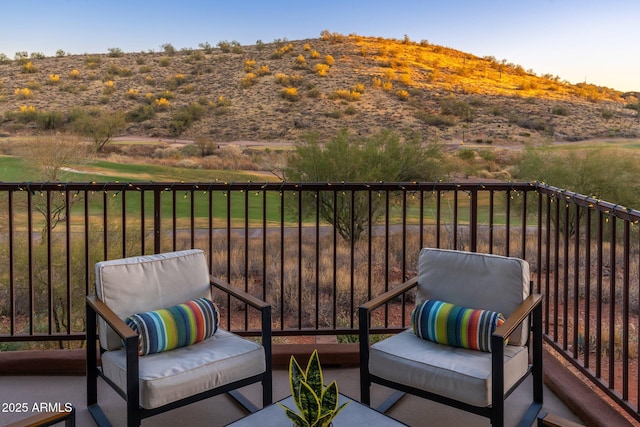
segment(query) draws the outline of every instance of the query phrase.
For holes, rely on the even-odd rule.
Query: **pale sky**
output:
[[[276,39],[296,40],[319,37],[322,31],[401,39],[406,35],[413,41],[425,40],[479,56],[491,56],[532,70],[539,75],[550,74],[573,83],[585,82],[624,91],[640,91],[640,0],[545,0],[528,1],[504,0],[414,0],[410,1],[350,0],[292,1],[282,0],[152,0],[112,0],[103,2],[90,0],[4,0],[0,7],[0,52],[12,59],[18,51],[41,52],[51,57],[60,49],[70,54],[107,53],[109,48],[118,48],[125,52],[160,51],[163,44],[171,43],[176,49],[195,48],[204,41],[215,47],[219,41],[236,41],[243,45],[254,44],[258,40],[268,43]]]

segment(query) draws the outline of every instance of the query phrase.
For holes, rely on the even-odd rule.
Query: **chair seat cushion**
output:
[[[138,354],[142,356],[165,351],[194,344],[212,336],[218,328],[219,314],[217,306],[210,300],[206,298],[199,298],[171,307],[132,315],[125,319],[126,324],[138,333]]]
[[[488,310],[473,309],[435,300],[426,300],[417,303],[411,315],[413,331],[418,337],[442,344],[487,352],[491,352],[491,336],[497,327],[504,323],[504,318],[502,314]]]
[[[170,351],[148,355],[139,359],[140,395],[140,404],[143,408],[152,409],[220,386],[263,373],[266,367],[264,350],[262,346],[224,330],[219,329],[212,337],[190,346],[178,348]],[[124,349],[105,352],[102,356],[103,373],[122,389],[126,391],[126,361]]]
[[[401,333],[374,344],[371,348],[369,364],[369,370],[371,374],[381,378],[447,397],[480,407],[491,406],[491,353],[462,348],[452,347],[421,339],[409,329]],[[528,356],[527,347],[508,345],[504,349],[504,384],[505,390],[511,387],[528,371]]]

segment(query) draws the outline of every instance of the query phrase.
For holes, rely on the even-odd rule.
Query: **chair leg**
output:
[[[272,372],[270,367],[268,367],[262,382],[263,392],[263,408],[273,403],[272,380]]]
[[[371,382],[368,369],[369,361],[369,311],[360,306],[358,315],[359,319],[359,345],[360,367],[360,401],[365,405],[370,406],[370,388]]]
[[[89,304],[86,304],[87,339],[86,356],[87,393],[87,407],[97,404],[97,365],[96,330],[96,325],[97,321],[95,312],[90,308]]]

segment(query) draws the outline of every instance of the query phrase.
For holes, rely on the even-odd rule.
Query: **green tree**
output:
[[[289,160],[284,174],[289,181],[312,182],[397,182],[430,181],[441,177],[444,171],[441,146],[436,143],[424,143],[415,135],[401,136],[388,130],[384,130],[369,138],[356,138],[344,130],[325,143],[321,143],[317,134],[309,134],[303,143],[298,144]],[[376,197],[371,200],[371,219],[369,215],[369,198],[367,192],[356,192],[353,198],[340,196],[334,201],[333,193],[325,192],[320,194],[318,200],[321,217],[335,226],[339,234],[346,240],[358,240],[370,222],[380,216],[383,208],[383,201]],[[315,207],[315,202],[310,199],[310,205]]]
[[[614,150],[605,148],[586,151],[556,152],[549,146],[539,148],[529,147],[525,149],[518,163],[515,175],[518,179],[541,182],[587,196],[625,206],[636,208],[640,207],[640,164],[636,158]],[[570,212],[570,222],[567,229],[571,234],[575,228],[575,214]]]
[[[109,141],[113,137],[125,129],[126,125],[125,114],[120,111],[110,112],[93,109],[88,111],[82,110],[76,110],[72,112],[72,128],[75,132],[90,138],[94,141],[96,152],[100,152]]]

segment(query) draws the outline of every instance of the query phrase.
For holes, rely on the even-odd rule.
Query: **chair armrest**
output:
[[[416,276],[391,289],[367,302],[361,305],[360,306],[360,310],[365,310],[368,312],[388,302],[394,298],[406,292],[417,285],[418,281],[418,277]]]
[[[65,426],[70,426],[75,425],[75,408],[72,407],[69,412],[49,412],[38,414],[36,414],[10,424],[5,425],[5,427],[29,427],[50,426],[55,425],[63,421],[65,422]]]
[[[532,294],[527,297],[518,307],[505,321],[503,324],[496,328],[492,335],[499,337],[503,340],[509,337],[515,330],[533,311],[542,301],[542,294]]]
[[[137,338],[138,334],[135,332],[119,317],[103,302],[94,295],[86,296],[87,305],[103,319],[107,322],[107,323],[122,339],[126,340],[132,338]]]
[[[211,285],[240,300],[250,305],[255,308],[260,310],[270,308],[270,304],[254,296],[243,290],[239,289],[220,279],[214,276],[210,276]]]

